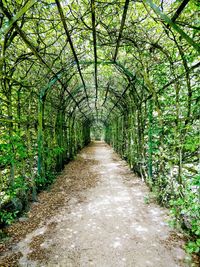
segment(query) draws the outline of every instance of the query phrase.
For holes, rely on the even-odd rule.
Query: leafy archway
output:
[[[72,0],[68,1],[50,0],[40,1],[0,0],[0,25],[1,29],[0,54],[0,144],[1,148],[0,169],[0,186],[2,207],[3,211],[8,202],[25,195],[30,197],[30,192],[36,199],[36,193],[50,183],[57,172],[61,170],[66,162],[73,158],[80,149],[90,142],[90,133],[95,124],[98,129],[103,124],[105,128],[105,139],[151,187],[155,191],[160,202],[174,206],[181,205],[176,215],[184,224],[184,218],[191,214],[190,218],[197,217],[197,210],[199,178],[199,123],[200,117],[199,98],[199,29],[198,18],[199,4],[197,0],[171,1],[146,0],[138,1],[86,1]],[[195,223],[189,231],[199,233],[199,227]],[[192,209],[186,204],[188,197],[193,204]],[[2,212],[2,222],[9,221]]]

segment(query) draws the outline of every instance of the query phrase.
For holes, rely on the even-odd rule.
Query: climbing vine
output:
[[[199,190],[200,172],[200,132],[199,41],[199,4],[197,0],[185,1],[172,0],[114,1],[85,1],[73,0],[67,1],[51,0],[39,1],[11,0],[0,0],[0,7],[0,141],[0,224],[10,223],[23,210],[28,207],[31,200],[36,201],[38,192],[48,187],[69,160],[73,159],[79,150],[89,143],[91,138],[104,139],[129,163],[131,169],[145,181],[156,195],[159,202],[170,207],[176,219],[190,234],[192,238],[187,250],[198,253],[200,238]]]

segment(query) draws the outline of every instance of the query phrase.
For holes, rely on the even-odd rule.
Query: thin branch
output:
[[[95,86],[96,90],[95,103],[95,108],[97,109],[98,92],[98,81],[97,74],[98,76],[97,71],[97,46],[96,35],[95,16],[95,0],[91,0],[91,4],[92,20],[92,24],[93,40],[94,53],[94,57],[95,65],[94,63],[95,71]]]
[[[183,0],[183,1],[180,5],[171,19],[172,22],[175,22],[176,20],[181,14],[186,6],[189,2],[191,0]]]
[[[58,11],[60,15],[62,23],[63,23],[63,26],[65,30],[65,32],[67,36],[70,46],[76,62],[78,71],[82,82],[84,87],[84,91],[87,99],[88,105],[89,106],[87,90],[86,89],[85,81],[84,81],[80,66],[78,58],[74,48],[74,46],[70,35],[68,29],[64,15],[63,10],[62,8],[59,0],[55,0],[55,1],[57,5]]]
[[[120,43],[122,35],[122,34],[124,27],[126,19],[126,17],[128,9],[129,4],[129,0],[126,0],[124,7],[124,8],[121,24],[119,34],[116,47],[115,52],[113,59],[114,63],[116,60],[117,56]]]

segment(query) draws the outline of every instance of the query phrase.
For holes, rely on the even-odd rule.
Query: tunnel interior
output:
[[[98,121],[94,121],[92,125],[90,127],[90,137],[91,141],[104,141],[105,139],[105,130],[106,128],[103,123]]]
[[[24,186],[22,192],[33,191],[33,199],[36,192],[51,182],[52,175],[62,170],[65,163],[74,158],[79,150],[94,140],[104,140],[114,148],[129,164],[130,168],[143,178],[151,186],[155,184],[160,191],[160,201],[167,201],[170,195],[183,186],[185,177],[192,177],[191,172],[198,172],[199,126],[199,46],[198,1],[153,0],[131,1],[95,1],[65,0],[25,1],[0,1],[1,43],[1,53],[0,72],[1,77],[0,106],[0,139],[2,159],[0,163],[2,202],[6,202],[11,190]]]

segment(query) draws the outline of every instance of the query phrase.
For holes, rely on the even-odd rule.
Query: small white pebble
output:
[[[116,248],[121,246],[121,243],[117,241],[118,242],[114,242],[113,247]]]

